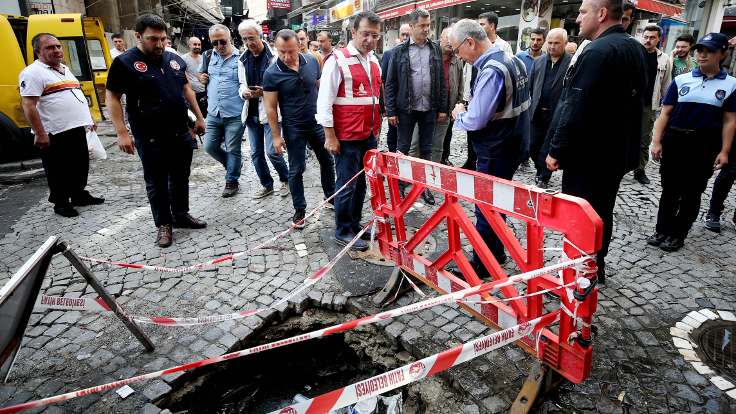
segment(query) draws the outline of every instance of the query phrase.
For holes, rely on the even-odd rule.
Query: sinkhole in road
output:
[[[733,337],[736,332],[736,322],[719,319],[706,321],[691,334],[691,337],[698,346],[695,349],[702,361],[708,365],[711,369],[732,382],[736,384],[736,338]]]
[[[175,413],[229,414],[234,413],[266,413],[283,408],[304,397],[311,398],[398,367],[415,359],[399,345],[388,339],[371,325],[342,333],[290,345],[195,370],[179,378],[170,392],[154,403],[161,408],[166,408]],[[297,315],[256,331],[243,340],[232,351],[284,339],[352,319],[351,314],[311,308]],[[426,394],[436,395],[447,401],[448,395],[456,396],[451,388],[434,379],[425,384],[386,392],[387,397],[402,393],[403,406],[422,407],[419,411],[405,410],[401,412],[444,413],[443,407],[437,402],[427,401]],[[379,407],[387,408],[379,402]]]

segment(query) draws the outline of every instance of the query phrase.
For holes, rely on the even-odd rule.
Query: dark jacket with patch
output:
[[[561,100],[553,121],[554,129],[550,131],[551,137],[549,155],[558,160],[561,168],[569,172],[592,174],[597,173],[620,175],[639,167],[641,128],[647,78],[645,49],[639,42],[625,32],[622,25],[613,25],[587,46],[566,73]]]
[[[384,102],[387,116],[395,116],[400,112],[407,112],[411,111],[413,96],[411,77],[411,67],[409,53],[410,40],[407,40],[394,48],[393,55],[389,62],[384,89]],[[444,72],[441,49],[437,43],[428,39],[430,50],[430,66],[431,88],[430,102],[431,110],[440,113],[448,113],[448,95],[444,81]]]

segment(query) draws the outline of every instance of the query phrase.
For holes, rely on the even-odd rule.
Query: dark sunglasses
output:
[[[219,40],[214,40],[211,42],[213,46],[224,46],[228,44],[228,41],[226,40],[221,39]]]

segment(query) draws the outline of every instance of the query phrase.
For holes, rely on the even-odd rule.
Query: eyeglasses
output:
[[[358,33],[361,37],[365,38],[370,37],[374,40],[378,40],[381,38],[381,34],[376,33],[372,33],[363,31],[358,31]]]
[[[218,40],[212,40],[211,42],[213,46],[224,46],[228,44],[228,40],[220,39]]]
[[[468,40],[468,37],[466,37],[457,47],[452,50],[452,53],[455,55],[457,55],[459,51],[459,50],[464,43]]]

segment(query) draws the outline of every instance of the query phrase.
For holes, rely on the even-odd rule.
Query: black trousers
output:
[[[414,128],[418,125],[420,156],[422,159],[431,160],[432,141],[437,115],[436,111],[411,111],[407,113],[401,112],[397,115],[399,123],[397,127],[398,131],[398,150],[404,154],[409,154]]]
[[[718,216],[722,215],[724,208],[724,203],[736,179],[736,147],[732,146],[732,149],[729,155],[729,163],[719,173],[714,182],[711,199],[710,202],[709,213]],[[734,212],[734,216],[736,217],[736,212]]]
[[[396,127],[389,123],[387,133],[387,139],[386,139],[389,152],[393,152],[395,153],[398,147],[398,132]]]
[[[189,212],[189,179],[193,152],[191,144],[191,137],[188,132],[177,136],[162,138],[135,138],[135,145],[142,163],[147,193],[155,225],[158,227],[162,225],[172,224],[173,218],[185,215]]]
[[[443,143],[443,150],[441,160],[445,164],[448,160],[450,155],[452,135],[453,131],[454,121],[450,119],[448,127],[446,131]]]
[[[197,103],[200,110],[204,118],[205,116],[206,119],[207,113],[208,102],[207,97],[207,92],[205,91],[203,92],[196,92],[195,94]]]
[[[534,163],[537,174],[536,178],[541,181],[547,181],[551,178],[552,172],[547,169],[546,162],[546,157],[549,150],[549,143],[546,143],[546,138],[552,119],[552,111],[543,111],[540,107],[534,115],[532,123],[532,131],[530,147],[530,156]]]
[[[662,190],[657,218],[656,231],[663,235],[685,239],[699,212],[702,194],[706,188],[708,180],[713,175],[713,163],[720,149],[720,137],[708,137],[667,130],[663,139],[663,147],[660,168]]]
[[[49,201],[59,206],[69,204],[71,199],[83,198],[88,195],[85,189],[88,180],[89,160],[89,155],[86,138],[86,127],[78,127],[55,134],[49,134],[50,146],[46,149],[41,151],[41,156],[50,192]]]
[[[622,173],[598,173],[588,170],[575,170],[563,169],[562,186],[562,192],[571,195],[583,198],[588,201],[596,212],[601,218],[603,222],[603,237],[602,246],[597,255],[597,260],[599,268],[605,266],[605,257],[608,251],[612,235],[613,225],[613,212],[618,191],[624,174]]]

